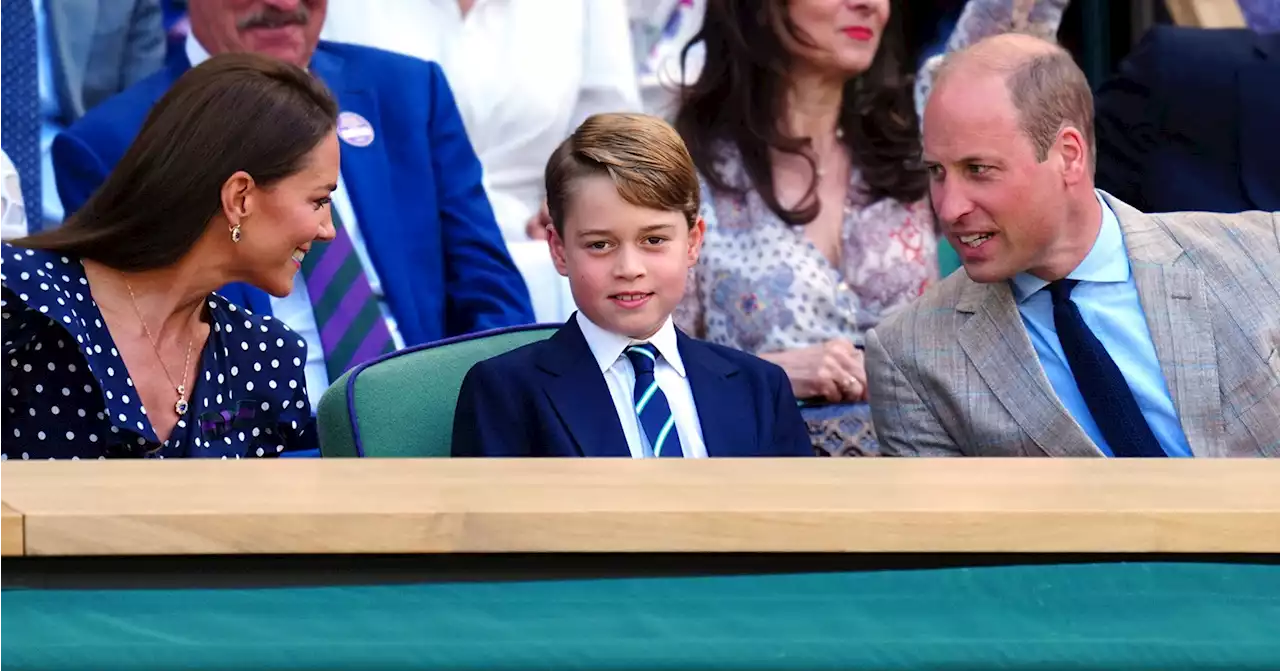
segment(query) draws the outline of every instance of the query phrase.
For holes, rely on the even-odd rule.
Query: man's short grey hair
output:
[[[939,85],[945,79],[955,75],[964,76],[961,62],[1003,75],[1012,103],[1018,114],[1020,127],[1033,143],[1038,161],[1044,161],[1058,134],[1064,127],[1073,127],[1081,133],[1089,152],[1091,166],[1096,164],[1096,143],[1094,129],[1094,103],[1091,89],[1084,74],[1067,51],[1058,45],[1033,36],[1005,34],[978,43],[947,58],[938,74]]]

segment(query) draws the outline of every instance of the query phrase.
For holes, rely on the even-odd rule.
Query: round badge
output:
[[[353,112],[345,111],[338,114],[337,125],[337,131],[341,139],[352,146],[365,147],[371,144],[374,140],[375,135],[371,124],[362,116]]]

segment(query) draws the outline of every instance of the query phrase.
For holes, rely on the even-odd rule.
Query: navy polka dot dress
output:
[[[283,323],[266,316],[256,316],[213,293],[208,300],[207,318],[212,325],[190,396],[190,409],[178,421],[166,443],[159,442],[90,291],[81,262],[46,252],[16,248],[1,244],[2,311],[4,416],[0,437],[0,459],[239,457],[274,457],[290,450],[311,448],[311,417],[304,379],[306,344]]]

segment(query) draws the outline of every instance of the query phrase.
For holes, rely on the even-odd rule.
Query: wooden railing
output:
[[[4,555],[72,555],[591,552],[1244,552],[1280,552],[1280,460],[857,460],[363,460],[8,462],[0,467],[4,508]]]
[[[1246,25],[1243,14],[1236,0],[1165,0],[1169,12],[1175,23],[1182,26],[1209,28],[1240,28]]]

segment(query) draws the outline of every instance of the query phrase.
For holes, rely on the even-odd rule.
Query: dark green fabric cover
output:
[[[231,590],[5,591],[3,595],[3,669],[254,669],[933,669],[1231,669],[1280,670],[1280,565],[1137,563],[1027,566],[728,577],[619,579],[497,583],[493,582]]]
[[[365,457],[449,457],[451,450],[452,422],[458,394],[465,375],[475,363],[529,343],[550,337],[560,327],[548,326],[509,331],[406,352],[363,369],[353,369],[336,381],[321,398],[317,413],[321,452],[324,457],[358,457],[348,402],[347,383],[352,374],[357,375],[354,387],[356,418]]]

